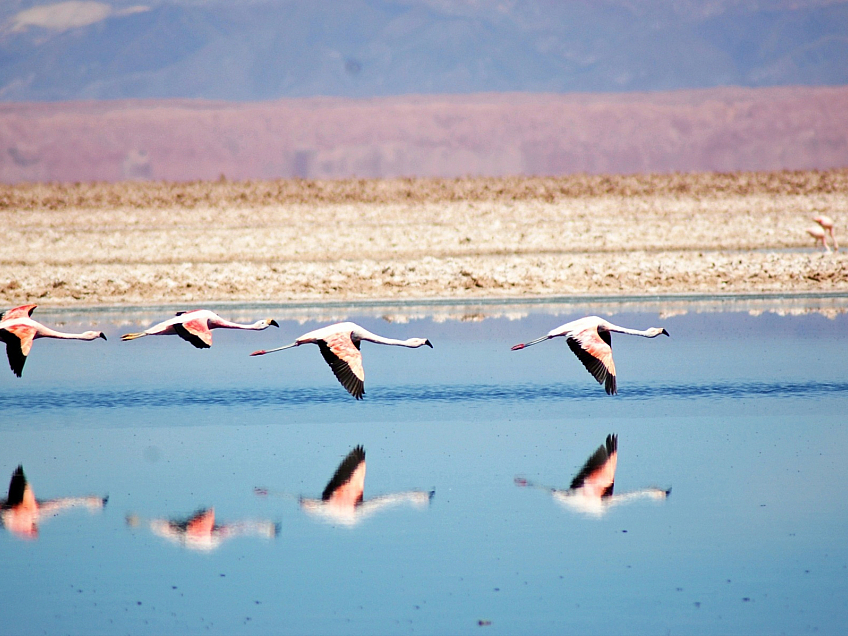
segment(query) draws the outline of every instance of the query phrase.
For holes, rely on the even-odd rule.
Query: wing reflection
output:
[[[573,510],[592,516],[601,517],[614,505],[642,498],[665,499],[670,493],[672,489],[649,488],[614,495],[614,483],[617,464],[617,434],[607,435],[605,442],[589,458],[573,479],[569,488],[565,490],[539,485],[520,477],[515,478],[516,486],[537,488],[550,492],[557,502]]]
[[[62,511],[74,507],[85,507],[91,510],[103,509],[109,497],[90,496],[86,497],[70,497],[46,500],[36,500],[33,490],[27,480],[21,465],[12,473],[7,498],[0,501],[0,524],[18,537],[30,539],[35,539],[38,535],[38,524],[42,520],[56,516]]]
[[[216,524],[214,507],[200,509],[187,518],[177,519],[156,518],[145,520],[135,515],[127,515],[126,522],[131,527],[137,527],[143,524],[148,525],[153,533],[188,549],[210,551],[218,548],[225,540],[238,536],[256,536],[274,538],[279,534],[279,525],[268,521],[256,521],[248,520],[223,524]]]
[[[368,499],[364,499],[364,486],[366,470],[365,449],[359,444],[344,458],[325,488],[320,499],[298,497],[299,504],[305,512],[325,522],[349,526],[353,526],[380,511],[403,504],[409,504],[417,508],[422,508],[428,505],[434,495],[434,491],[412,490],[378,496]],[[266,490],[257,488],[256,493],[261,495],[274,494],[287,496],[283,493],[270,493]]]

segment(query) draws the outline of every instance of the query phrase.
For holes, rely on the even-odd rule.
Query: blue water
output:
[[[201,351],[176,338],[148,338],[122,344],[120,334],[154,322],[106,314],[67,315],[64,329],[103,327],[109,342],[36,341],[21,380],[0,372],[0,475],[4,480],[22,463],[37,499],[109,495],[104,509],[71,508],[39,521],[38,538],[25,540],[8,528],[0,529],[4,633],[307,633],[710,633],[842,633],[848,625],[848,473],[843,453],[848,446],[848,319],[845,314],[749,315],[743,306],[660,318],[661,302],[651,311],[620,309],[610,320],[630,327],[666,326],[672,337],[651,340],[613,335],[620,395],[608,397],[559,340],[512,353],[508,347],[596,309],[591,306],[536,307],[520,319],[436,320],[421,310],[406,323],[384,321],[377,310],[351,309],[346,316],[383,336],[427,336],[436,348],[410,350],[363,343],[367,398],[357,403],[338,384],[315,347],[306,346],[254,359],[251,350],[278,346],[326,322],[277,319],[282,327],[258,333],[215,332],[213,349]],[[587,515],[564,506],[543,489],[516,488],[515,476],[563,490],[609,433],[618,433],[617,495],[650,487],[672,488],[666,500],[639,499]],[[298,497],[318,498],[343,457],[358,443],[366,450],[365,503],[402,492],[434,493],[430,501],[377,509],[348,523],[306,514]],[[207,546],[169,539],[151,529],[156,520],[182,520],[210,506],[222,528],[274,528],[221,537]],[[64,314],[47,312],[44,321],[54,325]],[[253,319],[276,315],[271,308],[258,310]]]

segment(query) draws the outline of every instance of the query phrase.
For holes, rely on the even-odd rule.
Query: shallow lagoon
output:
[[[838,633],[848,624],[848,514],[845,415],[848,411],[848,300],[809,300],[786,315],[782,303],[694,303],[486,305],[469,307],[219,308],[221,314],[240,319],[276,317],[282,327],[259,333],[216,331],[214,348],[202,352],[175,338],[149,338],[122,344],[118,336],[169,314],[162,309],[78,313],[40,310],[36,317],[71,330],[100,324],[108,343],[37,341],[20,381],[7,370],[0,376],[0,474],[5,481],[21,463],[38,499],[109,495],[103,510],[70,509],[40,522],[37,539],[24,540],[7,528],[0,531],[5,633],[657,633]],[[315,347],[303,347],[256,359],[248,352],[289,342],[308,329],[347,317],[384,336],[428,336],[436,348],[410,350],[363,343],[367,398],[358,404],[338,385]],[[588,312],[603,314],[618,324],[634,327],[665,326],[672,338],[613,337],[620,395],[608,398],[560,340],[512,353],[508,348]],[[562,505],[544,490],[516,487],[516,476],[563,490],[609,432],[619,434],[615,494],[656,486],[673,488],[668,500],[637,499],[587,515]],[[297,497],[318,498],[341,460],[358,443],[366,450],[365,502],[408,491],[435,494],[426,502],[401,501],[349,519],[319,518],[302,510]],[[212,506],[220,532],[202,545],[161,530],[155,520],[181,520]]]

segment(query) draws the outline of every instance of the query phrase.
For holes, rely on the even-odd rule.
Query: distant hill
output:
[[[319,96],[366,97],[411,94],[461,94],[485,92],[615,92],[668,90],[722,86],[848,85],[848,0],[320,0],[79,0],[59,2],[40,0],[4,0],[0,5],[0,101],[163,98],[196,98],[237,101]]]
[[[558,175],[572,173],[611,173],[848,168],[848,87],[785,87],[756,89],[728,88],[649,93],[605,94],[525,94],[430,95],[365,99],[311,98],[242,103],[195,100],[133,100],[48,103],[0,103],[0,182],[153,179],[179,181],[225,177],[233,179],[489,175]]]

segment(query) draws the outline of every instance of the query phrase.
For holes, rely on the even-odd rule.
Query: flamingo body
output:
[[[610,506],[640,498],[665,499],[670,493],[671,489],[649,488],[614,496],[615,475],[617,464],[617,435],[609,434],[605,441],[588,459],[572,480],[569,488],[565,490],[540,486],[518,477],[515,480],[516,485],[523,487],[530,486],[548,491],[557,502],[580,512],[595,516],[602,516]]]
[[[404,503],[409,503],[418,507],[428,504],[434,493],[416,490],[383,495],[364,500],[364,485],[366,472],[365,449],[359,444],[343,459],[322,493],[321,499],[299,498],[300,507],[310,514],[331,522],[352,526],[379,510]]]
[[[820,237],[818,234],[814,235],[808,230],[809,233],[818,241],[820,240],[825,249],[829,251],[825,237],[825,232],[830,235],[830,237],[833,243],[834,251],[838,251],[838,244],[835,235],[835,225],[834,221],[831,217],[823,215],[819,215],[811,219],[818,224],[822,231]]]
[[[356,400],[362,399],[364,395],[364,380],[365,376],[360,347],[361,341],[368,341],[380,344],[417,348],[423,346],[433,346],[428,339],[414,338],[400,340],[381,337],[352,322],[343,322],[316,329],[301,336],[292,343],[275,349],[254,351],[251,356],[262,355],[310,343],[318,345],[322,355],[341,384]]]
[[[71,339],[90,341],[99,338],[106,340],[106,336],[101,331],[87,331],[80,334],[60,332],[52,329],[32,319],[31,316],[37,305],[30,304],[11,309],[0,315],[0,340],[6,344],[6,350],[10,368],[17,377],[21,377],[24,365],[29,354],[34,340],[40,338]]]
[[[241,324],[228,321],[210,310],[200,309],[190,311],[178,312],[175,317],[157,324],[142,332],[123,334],[122,340],[127,341],[150,335],[177,335],[197,348],[205,349],[212,347],[212,329],[221,328],[249,330],[263,330],[271,326],[279,326],[274,319],[264,319],[251,324]]]
[[[607,394],[612,395],[617,394],[616,370],[612,355],[611,340],[611,333],[615,332],[651,338],[661,335],[670,335],[664,328],[652,328],[642,331],[617,326],[597,316],[588,316],[564,324],[552,330],[546,335],[529,342],[515,345],[511,350],[519,350],[552,338],[562,336],[566,338],[566,343],[588,371],[599,383],[604,385]]]

